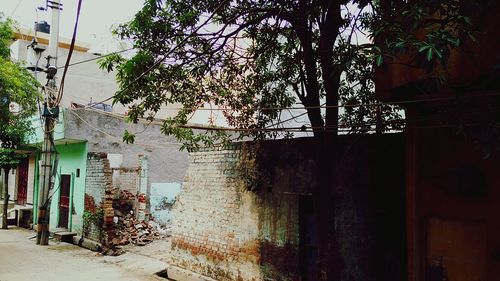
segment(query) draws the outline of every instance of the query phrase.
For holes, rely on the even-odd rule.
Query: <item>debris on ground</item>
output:
[[[112,228],[108,232],[108,245],[104,247],[103,254],[115,256],[123,254],[124,252],[121,246],[132,244],[133,245],[144,246],[156,239],[163,239],[169,237],[171,234],[170,230],[162,227],[157,223],[151,220],[149,221],[140,221],[134,217],[133,206],[130,205],[134,200],[135,196],[126,190],[122,190],[119,198],[113,201],[114,215]]]
[[[114,230],[116,237],[111,241],[115,245],[126,245],[130,243],[135,244],[139,246],[143,246],[153,241],[153,239],[166,238],[167,236],[167,231],[161,228],[160,225],[153,221],[145,222],[147,221],[139,221],[129,214],[128,214],[123,217],[118,217],[118,222],[119,223],[115,224]]]

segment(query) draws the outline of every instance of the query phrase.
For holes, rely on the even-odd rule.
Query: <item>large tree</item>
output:
[[[401,128],[400,116],[392,107],[375,103],[373,76],[374,68],[392,62],[395,57],[405,53],[414,58],[412,65],[432,71],[436,65],[443,65],[452,48],[458,47],[470,35],[471,22],[462,5],[463,1],[453,0],[438,1],[430,0],[413,1],[395,0],[338,0],[334,1],[310,0],[277,1],[251,0],[236,1],[230,0],[214,1],[146,0],[143,8],[132,21],[117,28],[116,33],[120,38],[131,40],[137,52],[131,59],[125,59],[117,55],[109,56],[101,62],[101,66],[109,70],[116,69],[120,88],[113,100],[129,106],[129,118],[134,121],[141,117],[152,118],[163,105],[176,104],[182,106],[176,116],[165,120],[162,128],[164,133],[174,135],[190,145],[200,142],[209,144],[216,140],[227,140],[228,136],[223,130],[211,130],[195,133],[188,124],[190,116],[201,107],[212,107],[222,111],[228,125],[237,128],[240,136],[276,136],[276,132],[290,132],[289,128],[279,129],[281,113],[298,103],[304,107],[310,124],[299,129],[312,132],[321,140],[320,154],[330,156],[331,143],[328,139],[345,126],[350,130],[365,132],[377,125],[379,131]],[[321,279],[338,280],[335,276],[341,271],[330,267],[336,245],[329,216],[333,213],[333,201],[331,191],[327,187],[331,186],[330,161],[324,156],[318,165],[320,181],[324,184],[313,191],[318,229],[318,240],[321,245],[318,257],[318,275]],[[133,140],[133,135],[126,133],[125,140]]]
[[[7,209],[9,197],[8,190],[8,176],[10,169],[15,169],[26,155],[18,152],[19,146],[25,141],[32,129],[31,124],[31,118],[36,112],[36,108],[37,100],[40,96],[38,90],[39,84],[29,72],[24,68],[11,60],[10,53],[9,44],[13,37],[10,20],[0,21],[0,169],[3,169],[4,180],[3,195],[4,202],[3,209],[2,228],[7,230]]]
[[[115,102],[130,105],[129,118],[150,117],[165,104],[180,104],[182,108],[175,117],[166,120],[163,128],[165,133],[175,135],[186,142],[205,141],[226,137],[220,131],[195,135],[192,130],[184,128],[193,112],[202,107],[212,106],[217,110],[221,110],[230,126],[247,129],[239,131],[242,135],[265,135],[281,116],[281,112],[299,102],[306,110],[311,125],[301,128],[320,136],[329,132],[334,134],[344,125],[364,131],[382,115],[387,129],[401,129],[400,116],[387,106],[373,106],[373,64],[382,65],[386,59],[403,52],[414,52],[425,58],[417,63],[430,65],[445,58],[451,48],[458,46],[470,28],[469,17],[462,16],[460,2],[456,0],[438,1],[313,1],[307,0],[285,1],[205,1],[147,0],[131,22],[118,27],[115,32],[120,38],[131,40],[137,53],[128,61],[117,55],[106,57],[101,66],[110,70],[116,67],[121,89],[115,97]],[[373,44],[373,34],[385,34],[386,39]],[[347,110],[339,123],[339,106],[347,106]],[[417,30],[426,30],[427,36],[417,36]],[[441,21],[427,19],[437,16],[441,17]]]

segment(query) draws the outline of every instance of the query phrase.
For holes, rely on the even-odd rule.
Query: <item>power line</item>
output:
[[[143,77],[155,68],[157,67],[171,54],[180,46],[196,33],[211,20],[214,16],[216,12],[223,7],[223,5],[229,0],[224,0],[218,5],[206,20],[199,26],[185,37],[160,59],[158,60],[151,66],[143,72],[141,74],[112,96],[98,103],[105,102],[113,98],[117,95],[123,92],[139,81]],[[88,108],[93,106],[89,106]]]
[[[100,55],[93,58],[88,59],[72,63],[71,63],[68,65],[69,67],[81,64],[92,61],[107,57],[113,55],[122,53],[133,50],[134,48],[132,47],[127,49],[126,49],[109,53],[104,55]],[[64,66],[60,66],[62,67],[58,67],[58,69],[61,69],[66,67]]]
[[[445,123],[433,124],[413,124],[413,122],[424,121],[431,121],[442,120],[442,116],[435,116],[431,115],[418,118],[402,120],[392,120],[379,123],[375,121],[371,122],[347,123],[325,126],[310,126],[273,128],[238,128],[216,127],[209,127],[201,125],[180,125],[179,128],[183,128],[207,131],[220,131],[243,132],[281,132],[304,133],[310,133],[319,132],[324,133],[333,132],[348,133],[357,132],[351,128],[366,126],[371,128],[365,133],[374,133],[375,131],[374,126],[379,125],[401,124],[403,129],[395,129],[390,131],[395,132],[412,128],[424,129],[439,128],[452,128],[457,126],[460,124],[449,120]],[[114,136],[99,128],[95,127],[75,112],[80,109],[69,111],[73,114],[88,126],[114,139],[122,141],[119,137]],[[167,147],[155,144],[137,142],[135,144],[146,147],[167,148]],[[481,114],[484,112],[473,110],[475,111],[464,112],[469,114],[474,113]],[[478,124],[474,123],[462,124],[463,126],[473,126]],[[174,145],[181,146],[181,143],[171,143],[167,145]],[[125,116],[115,116],[113,117],[125,119]],[[500,126],[500,123],[495,123],[496,128]],[[213,145],[217,146],[224,145],[221,143]],[[500,111],[500,108],[496,108],[495,112]]]
[[[436,124],[430,125],[424,125],[412,124],[416,122],[426,122],[444,120],[441,115],[430,115],[426,116],[421,116],[417,118],[397,120],[392,120],[379,122],[375,121],[369,122],[347,123],[340,123],[335,125],[317,126],[286,127],[278,128],[280,127],[272,128],[268,127],[262,128],[236,128],[208,127],[196,125],[182,125],[178,127],[205,130],[214,130],[244,132],[272,132],[281,131],[304,132],[313,132],[317,129],[323,132],[329,132],[337,129],[351,132],[353,130],[349,128],[354,128],[364,126],[369,126],[398,124],[402,124],[406,128],[412,128],[418,126],[436,126]],[[483,114],[483,111],[469,110],[469,111],[460,112],[469,116],[472,114]],[[493,110],[488,113],[495,113],[500,112],[500,108],[496,108]],[[459,123],[453,122],[447,125],[451,126],[455,126]],[[286,122],[299,116],[296,116],[284,121]],[[437,126],[441,126],[444,124],[437,124]]]
[[[341,108],[369,107],[376,106],[388,106],[408,104],[441,101],[454,100],[458,99],[455,97],[437,97],[439,98],[418,99],[398,101],[388,103],[384,102],[380,102],[363,104],[362,103],[356,104],[334,105],[305,106],[297,107],[296,106],[290,107],[267,107],[257,108],[254,110],[297,110],[318,109]],[[219,111],[230,110],[239,111],[228,107],[206,108],[199,108],[195,107],[187,108],[172,108],[164,107],[163,110],[173,110],[178,111],[188,109],[194,111]],[[488,93],[484,94],[468,96],[467,98],[479,98],[491,96],[500,96],[500,93]],[[114,98],[114,95],[113,95],[97,103],[102,103],[110,100]],[[90,108],[96,105],[95,104],[84,107],[86,108]]]
[[[77,115],[76,110],[69,110],[69,112],[79,119],[89,127],[111,138],[116,140],[123,141],[123,139],[115,136],[93,125],[86,120],[78,114]],[[149,143],[143,142],[135,142],[133,143],[139,145],[143,146],[147,146],[159,148],[170,148],[173,146],[177,146],[175,147],[182,146],[182,144],[180,143],[168,143],[166,146]]]
[[[313,132],[317,129],[323,132],[332,132],[336,130],[340,132],[351,132],[353,127],[370,126],[376,126],[378,122],[367,122],[344,124],[339,124],[335,126],[329,126],[313,127],[309,126],[273,128],[271,127],[279,125],[297,118],[308,113],[306,112],[300,114],[284,120],[278,121],[263,128],[239,128],[217,127],[212,127],[196,125],[183,125],[178,127],[184,128],[213,131],[217,131],[252,132],[278,132],[282,131],[287,132]],[[384,121],[378,125],[387,125],[400,123],[405,125],[406,129],[415,126],[407,124],[412,122],[440,120],[443,117],[438,117],[427,116],[410,120],[408,119],[400,120]],[[443,100],[441,99],[423,99],[419,100],[415,100],[401,101],[398,103],[428,102],[427,101]],[[320,106],[320,108],[335,107],[344,107],[341,105],[339,106]],[[119,118],[125,118],[125,116],[121,116],[113,115]],[[371,105],[375,105],[379,106],[383,104],[368,104]],[[115,113],[110,113],[106,112],[106,114],[113,114]],[[499,94],[490,94],[495,96]],[[482,112],[474,112],[478,114]],[[489,96],[485,94],[484,96]]]
[[[82,0],[79,0],[77,8],[76,18],[75,22],[74,27],[71,43],[69,50],[69,51],[65,65],[62,78],[60,84],[58,95],[56,99],[55,104],[57,105],[59,104],[61,100],[63,95],[65,78],[68,70],[70,60],[73,53],[76,39],[76,35],[77,31],[81,8]]]
[[[310,132],[314,133],[316,128],[320,133],[329,132],[354,132],[350,127],[357,127],[362,125],[366,125],[375,126],[376,122],[371,123],[367,123],[353,124],[347,124],[340,126],[309,127],[304,128],[302,127],[276,128],[230,128],[212,127],[208,127],[192,125],[182,125],[178,127],[184,128],[197,129],[201,130],[214,131],[223,131],[246,132],[295,132],[300,133],[304,132],[306,133]],[[425,128],[452,128],[458,125],[455,123],[432,124],[424,125],[410,125],[404,121],[396,121],[390,123],[405,122],[405,129],[412,128],[424,129]],[[473,126],[478,124],[469,123],[463,125],[467,126]],[[496,123],[496,127],[500,127],[500,123]],[[387,125],[390,122],[384,122],[383,125]],[[400,131],[399,129],[394,131]]]
[[[13,10],[12,11],[10,16],[12,19],[15,13],[19,7],[24,1],[25,0],[19,0],[17,4]]]

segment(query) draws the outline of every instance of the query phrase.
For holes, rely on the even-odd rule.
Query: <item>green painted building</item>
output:
[[[68,110],[63,110],[60,115],[54,130],[54,141],[56,154],[55,167],[56,174],[54,180],[54,184],[49,194],[51,199],[50,210],[50,231],[62,228],[81,234],[85,194],[85,182],[87,151],[87,140],[81,140],[68,138],[65,134],[65,116]],[[34,168],[33,211],[34,224],[36,224],[37,213],[38,209],[38,193],[40,185],[39,180],[39,165],[34,164]],[[43,140],[43,125],[38,117],[33,119],[35,132],[28,143],[33,146],[39,147]],[[39,149],[36,153],[36,161],[33,163],[38,163],[41,151]]]

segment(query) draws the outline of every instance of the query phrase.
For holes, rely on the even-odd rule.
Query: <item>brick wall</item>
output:
[[[130,192],[135,195],[137,194],[139,185],[139,178],[140,170],[137,168],[113,168],[113,185],[118,188],[122,190],[126,190]]]
[[[104,198],[107,180],[105,176],[109,176],[110,171],[109,168],[109,163],[106,158],[106,154],[96,153],[88,153],[87,158],[87,171],[85,180],[86,182],[86,188],[85,192],[87,196],[92,198],[96,206],[87,205],[87,203],[91,203],[90,199],[86,200],[85,210],[93,210],[97,207],[100,207],[103,198]]]
[[[331,226],[335,225],[341,274],[345,280],[400,280],[392,277],[404,271],[405,248],[404,193],[404,172],[400,172],[404,164],[404,147],[401,135],[385,136],[343,136],[336,139],[332,154],[327,158],[332,179],[331,186],[323,186],[319,180],[319,159],[325,157],[324,152],[314,139],[284,140],[260,143],[243,143],[226,150],[206,149],[190,153],[190,163],[181,191],[172,211],[172,243],[171,264],[223,281],[300,280],[301,276],[309,276],[317,267],[313,258],[320,245],[315,237],[317,229],[314,212],[324,213],[325,210],[314,209],[312,193],[319,185],[329,191],[324,194],[330,194],[335,215],[326,216]]]
[[[102,242],[103,234],[105,222],[111,222],[114,215],[114,211],[112,208],[112,197],[110,194],[112,187],[112,173],[106,153],[88,153],[87,158],[87,166],[85,196],[84,210],[93,214],[100,212],[104,212],[104,221],[98,221],[93,223],[83,222],[86,224],[84,232],[84,237],[88,238],[95,241]]]
[[[173,242],[172,264],[206,275],[218,280],[292,280],[298,273],[299,216],[298,211],[298,196],[285,196],[276,189],[272,192],[251,191],[258,180],[255,174],[257,167],[253,153],[254,147],[244,145],[225,150],[206,150],[190,153],[190,165],[182,189],[173,211]]]
[[[235,171],[240,154],[238,150],[209,150],[190,153],[190,163],[180,195],[173,209],[173,250],[171,263],[211,277],[217,280],[251,280],[260,275],[259,265],[258,220],[258,213],[255,194],[247,190],[243,181],[239,179]]]

